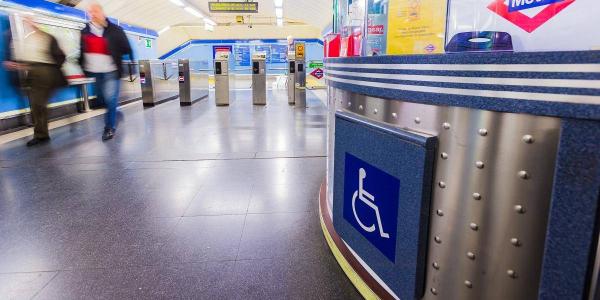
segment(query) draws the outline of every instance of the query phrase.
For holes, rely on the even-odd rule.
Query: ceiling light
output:
[[[195,9],[191,7],[185,7],[184,10],[193,15],[199,18],[204,18],[203,14],[202,14],[198,11]]]
[[[283,0],[274,0],[274,3],[276,7],[282,7],[283,3]]]
[[[214,31],[214,26],[208,23],[205,23],[204,28],[207,31],[212,31],[210,32]]]
[[[182,7],[186,5],[180,0],[169,0],[176,5]]]
[[[168,26],[164,28],[159,31],[158,32],[159,35],[161,35],[165,32],[169,30],[171,27],[172,26]]]
[[[283,25],[283,19],[279,18],[277,18],[277,26],[282,27]]]
[[[277,18],[282,18],[283,16],[283,9],[281,8],[277,8],[276,7],[275,12]]]
[[[204,18],[204,22],[207,24],[214,26],[217,24],[212,20],[207,18]]]

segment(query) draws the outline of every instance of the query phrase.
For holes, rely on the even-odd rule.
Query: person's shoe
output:
[[[115,131],[114,129],[105,129],[105,130],[102,136],[102,140],[105,141],[112,139],[114,137]]]
[[[26,145],[27,147],[31,147],[37,145],[48,143],[50,140],[50,138],[34,138],[29,141],[28,141]]]

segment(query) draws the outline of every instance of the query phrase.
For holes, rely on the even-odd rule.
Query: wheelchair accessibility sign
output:
[[[345,163],[344,190],[344,206],[343,213],[344,219],[348,222],[364,237],[390,260],[394,263],[396,254],[396,237],[398,217],[398,203],[400,183],[398,179],[346,152]]]

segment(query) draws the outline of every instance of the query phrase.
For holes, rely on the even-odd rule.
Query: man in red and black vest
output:
[[[106,17],[101,6],[96,3],[89,5],[88,12],[91,21],[81,32],[81,49],[80,64],[88,77],[92,77],[96,79],[96,93],[100,103],[105,103],[108,111],[105,117],[105,126],[102,138],[105,141],[113,138],[115,133],[117,120],[117,110],[120,87],[120,79],[123,73],[122,61],[124,55],[129,55],[130,60],[133,60],[133,52],[126,35],[122,28],[117,25],[110,22]]]

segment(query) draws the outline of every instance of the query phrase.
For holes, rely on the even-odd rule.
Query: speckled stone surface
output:
[[[51,144],[26,149],[24,139],[0,145],[0,292],[0,299],[343,299],[360,299],[359,295],[335,260],[322,234],[318,212],[318,193],[326,170],[326,111],[318,97],[325,97],[324,92],[308,94],[309,108],[300,110],[288,105],[286,91],[270,91],[267,107],[253,107],[250,90],[235,92],[231,107],[216,107],[212,99],[182,109],[176,100],[145,111],[141,105],[127,108],[114,140],[102,143],[103,117],[95,118],[51,131]]]

